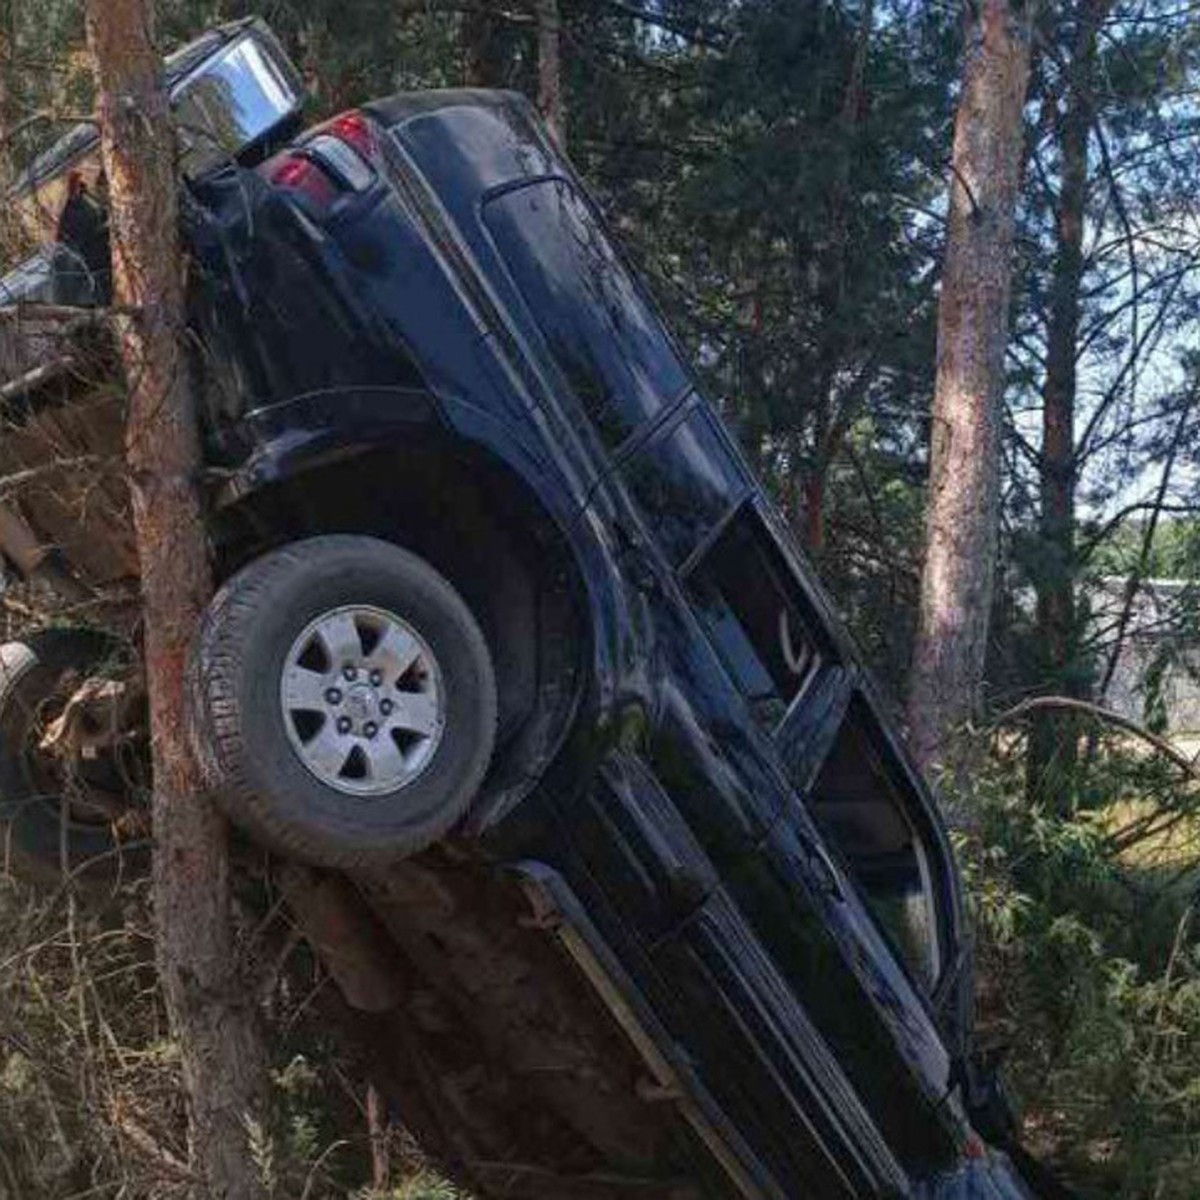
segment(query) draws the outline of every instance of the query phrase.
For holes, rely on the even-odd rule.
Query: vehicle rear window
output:
[[[619,259],[600,223],[574,187],[564,179],[537,182],[497,196],[485,205],[485,223],[566,380],[605,443],[611,447],[622,443],[640,424],[683,392],[689,381],[654,310]]]
[[[793,700],[812,677],[820,662],[817,639],[789,567],[752,507],[739,510],[688,575],[687,588],[691,603],[722,661],[761,725],[771,730],[778,726]]]

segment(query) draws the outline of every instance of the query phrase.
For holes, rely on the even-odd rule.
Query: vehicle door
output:
[[[834,826],[807,800],[859,691],[859,675],[815,589],[777,534],[751,477],[712,411],[700,400],[656,314],[619,261],[589,206],[567,179],[532,180],[494,194],[484,205],[484,222],[529,308],[562,380],[563,404],[573,404],[583,433],[602,442],[609,463],[583,515],[626,563],[625,575],[643,595],[638,622],[651,628],[641,715],[622,725],[585,806],[572,809],[570,827],[591,874],[609,882],[608,898],[648,953],[640,981],[668,1028],[686,1044],[711,1092],[743,1130],[754,1130],[756,1148],[786,1190],[824,1197],[903,1193],[910,1175],[953,1156],[934,1114],[947,1089],[946,1055],[916,987],[871,911],[850,859],[830,839]],[[943,954],[941,933],[931,952],[934,973]]]

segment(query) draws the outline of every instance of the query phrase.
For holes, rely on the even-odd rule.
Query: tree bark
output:
[[[489,11],[489,6],[486,2],[467,8],[461,15],[461,34],[465,82],[467,87],[492,88],[503,86],[502,53],[500,42],[500,19]]]
[[[264,1059],[251,990],[240,977],[232,927],[227,827],[200,791],[200,775],[185,733],[183,672],[190,639],[212,590],[204,523],[197,483],[200,454],[192,396],[181,350],[184,315],[184,277],[178,223],[174,144],[155,42],[153,0],[87,0],[87,29],[99,96],[103,160],[109,184],[116,303],[136,313],[118,328],[128,390],[126,452],[145,607],[145,654],[153,744],[154,900],[158,961],[168,1012],[179,1043],[188,1110],[191,1166],[201,1194],[213,1200],[242,1200],[260,1193],[248,1145],[246,1122],[259,1114]]]
[[[807,552],[818,559],[826,545],[826,502],[830,470],[841,449],[854,401],[839,393],[838,376],[844,374],[850,349],[847,331],[851,324],[847,311],[847,278],[851,236],[849,218],[853,200],[852,175],[862,123],[867,111],[865,78],[874,22],[874,0],[864,0],[859,13],[859,22],[838,121],[837,148],[830,167],[826,240],[814,263],[818,276],[817,303],[824,325],[818,357],[815,392],[817,399],[812,452],[801,471],[800,536]]]
[[[7,187],[12,178],[11,161],[11,148],[8,141],[10,130],[14,122],[13,69],[16,48],[15,43],[15,25],[12,0],[0,0],[0,186]]]
[[[11,89],[12,65],[14,54],[14,24],[11,0],[0,0],[0,138],[6,138],[11,120]]]
[[[561,55],[561,20],[558,0],[535,0],[535,13],[537,24],[538,66],[538,108],[561,149],[566,153],[567,147],[566,112],[562,84]]]
[[[391,1175],[391,1170],[388,1137],[388,1120],[386,1100],[375,1083],[368,1083],[366,1097],[367,1124],[370,1147],[372,1186],[373,1191],[381,1195],[386,1191]]]
[[[1040,467],[1040,530],[1046,561],[1038,592],[1038,628],[1048,668],[1057,675],[1068,667],[1073,613],[1072,561],[1074,556],[1074,503],[1076,482],[1074,440],[1077,361],[1084,207],[1086,202],[1088,117],[1081,98],[1073,91],[1062,121],[1059,139],[1062,179],[1058,202],[1056,259],[1052,279],[1047,345],[1047,363],[1043,389],[1043,440]]]
[[[956,783],[965,781],[967,740],[960,734],[979,708],[993,588],[999,490],[999,435],[1008,324],[1016,202],[1022,157],[1023,111],[1029,76],[1032,5],[1016,0],[978,0],[968,6],[963,89],[956,116],[947,243],[938,316],[937,366],[931,438],[925,555],[908,712],[911,747],[920,766],[927,770],[948,769]]]
[[[1077,14],[1077,33],[1071,59],[1065,111],[1057,123],[1060,181],[1056,218],[1056,253],[1050,289],[1040,471],[1040,546],[1035,572],[1037,648],[1040,686],[1072,696],[1081,696],[1078,617],[1075,600],[1075,499],[1078,467],[1075,450],[1075,420],[1080,299],[1084,266],[1083,239],[1089,180],[1088,147],[1091,118],[1091,80],[1099,25],[1111,7],[1113,0],[1081,0]],[[1037,712],[1031,724],[1028,764],[1028,788],[1032,797],[1062,798],[1070,785],[1077,756],[1078,722],[1070,717],[1056,721],[1054,714]]]
[[[300,62],[300,68],[304,84],[308,91],[312,101],[324,111],[331,110],[328,94],[329,89],[325,71],[329,50],[329,28],[323,14],[318,13],[305,23],[302,40],[303,52]]]

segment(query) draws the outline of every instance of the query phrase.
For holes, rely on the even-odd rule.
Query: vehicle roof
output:
[[[449,108],[466,107],[495,109],[513,107],[529,110],[533,107],[526,96],[517,91],[498,89],[459,88],[455,89],[430,89],[399,93],[373,101],[365,106],[383,122],[390,125],[402,123],[410,118]]]

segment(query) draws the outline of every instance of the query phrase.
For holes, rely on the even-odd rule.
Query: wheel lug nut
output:
[[[390,715],[393,712],[394,706],[393,702],[389,699],[383,699],[380,703],[380,710],[384,716]]]
[[[337,688],[331,688],[326,691],[325,696],[327,702],[333,705],[341,704],[342,698],[342,692]]]
[[[344,678],[348,681],[354,681],[357,677],[357,668],[352,665],[346,665],[343,670]]]
[[[370,672],[369,680],[372,685],[377,687],[381,685],[383,678],[382,671],[375,669]]]
[[[337,729],[339,733],[346,734],[350,732],[352,727],[352,722],[350,718],[343,716],[337,720]]]
[[[363,732],[367,738],[371,738],[375,737],[378,731],[378,726],[373,722],[367,722],[364,726]]]

